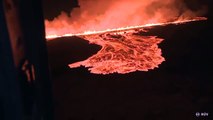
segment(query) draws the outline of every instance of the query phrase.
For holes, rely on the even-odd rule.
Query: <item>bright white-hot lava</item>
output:
[[[90,31],[92,30],[85,31],[81,33],[70,33],[68,29],[66,34],[64,34],[60,35],[60,31],[57,35],[57,31],[59,30],[55,29],[56,33],[54,34],[48,34],[48,31],[46,35],[47,40],[49,40],[60,37],[75,36],[80,36],[95,34],[99,34],[109,32],[123,31],[131,29],[138,29],[148,27],[160,26],[172,24],[183,24],[189,22],[204,20],[207,20],[207,18],[203,17],[196,17],[192,19],[181,20],[173,21],[173,22],[157,23],[153,23],[142,25],[135,26],[131,26],[116,28],[103,30],[97,31]]]

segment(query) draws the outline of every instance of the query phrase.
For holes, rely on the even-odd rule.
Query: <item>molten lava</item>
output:
[[[139,34],[142,32],[146,32],[143,28],[173,24],[182,24],[188,22],[196,21],[201,20],[206,20],[206,18],[200,17],[195,19],[170,22],[166,23],[148,24],[140,26],[132,26],[123,28],[111,29],[100,31],[94,31],[75,34],[67,34],[60,36],[47,36],[47,38],[61,37],[68,36],[78,36],[84,39],[89,41],[90,43],[95,44],[102,46],[102,49],[94,55],[83,61],[73,63],[69,65],[70,68],[74,68],[82,66],[88,67],[91,73],[98,74],[105,74],[116,73],[123,74],[138,71],[147,71],[151,69],[157,68],[165,59],[162,55],[161,49],[157,45],[163,41],[163,39],[156,36],[143,36]]]
[[[205,10],[205,6],[203,10],[193,11],[187,8],[187,6],[184,2],[184,0],[118,0],[79,0],[80,8],[75,9],[68,15],[63,13],[51,21],[45,20],[46,34],[46,38],[50,40],[57,37],[74,36],[78,36],[84,39],[89,41],[91,43],[100,45],[102,49],[94,55],[83,61],[78,62],[70,64],[70,68],[82,66],[88,67],[91,73],[100,74],[120,73],[121,74],[137,71],[147,71],[151,69],[157,68],[165,59],[161,55],[161,50],[157,45],[162,42],[163,39],[156,36],[143,36],[138,33],[145,32],[143,28],[150,27],[159,26],[171,24],[180,24],[200,20],[207,20],[203,17],[196,17],[202,15]]]
[[[207,20],[207,18],[203,17],[196,17],[192,19],[179,20],[171,22],[159,23],[151,23],[143,25],[134,26],[130,26],[117,28],[102,30],[98,31],[94,31],[88,30],[81,33],[70,33],[69,30],[66,30],[66,33],[61,35],[60,36],[61,30],[56,29],[56,28],[52,31],[54,31],[54,34],[49,34],[48,27],[46,29],[46,38],[49,40],[51,40],[55,38],[61,37],[74,36],[78,36],[96,34],[104,33],[108,32],[112,32],[123,31],[133,29],[138,29],[147,27],[151,27],[160,26],[172,24],[183,24],[189,22],[204,20]]]
[[[89,67],[89,70],[93,73],[99,74],[120,73],[122,74],[137,71],[135,70],[142,71],[148,71],[148,69],[153,69],[163,62],[165,60],[164,59],[161,55],[161,51],[158,47],[157,44],[158,44],[163,40],[154,36],[141,36],[136,34],[136,32],[130,31],[126,31],[124,32],[107,33],[84,36],[84,38],[92,42],[101,46],[102,46],[102,49],[96,54],[87,59],[87,60],[75,63],[68,65],[72,68],[78,67],[82,65],[86,67]]]

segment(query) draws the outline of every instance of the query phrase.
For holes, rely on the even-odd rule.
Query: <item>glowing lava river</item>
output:
[[[83,66],[87,67],[91,73],[98,74],[105,74],[116,73],[123,74],[132,72],[137,71],[147,71],[151,69],[158,68],[159,66],[166,59],[162,55],[162,51],[158,46],[164,39],[156,36],[144,36],[139,33],[146,32],[146,28],[151,28],[157,26],[167,25],[172,24],[181,24],[189,22],[203,20],[207,19],[199,16],[198,18],[187,20],[171,22],[166,23],[148,24],[140,26],[133,26],[122,28],[112,29],[101,31],[88,31],[83,33],[73,34],[67,34],[59,36],[60,35],[49,35],[47,34],[46,38],[50,40],[54,38],[60,37],[73,36],[77,36],[89,41],[92,44],[96,44],[102,46],[101,50],[94,55],[85,60],[74,63],[69,64],[69,68],[74,68],[78,67]]]

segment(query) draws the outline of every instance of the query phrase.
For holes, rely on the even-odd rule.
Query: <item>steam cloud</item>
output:
[[[61,35],[71,33],[75,34],[76,33],[81,33],[87,31],[102,30],[130,26],[141,25],[151,23],[167,22],[172,21],[189,19],[203,14],[205,10],[193,11],[187,8],[188,7],[184,4],[184,0],[126,0],[79,0],[80,8],[75,8],[70,14],[70,16],[63,12],[57,17],[52,21],[45,20],[46,32],[47,35]]]

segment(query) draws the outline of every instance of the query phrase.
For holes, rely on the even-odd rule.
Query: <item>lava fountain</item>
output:
[[[115,1],[111,0],[107,1],[99,0],[94,0],[95,4],[90,1],[80,0],[80,10],[73,11],[70,18],[65,14],[63,13],[52,21],[45,20],[46,32],[46,37],[49,41],[57,37],[74,36],[78,36],[84,39],[89,41],[90,43],[100,45],[102,49],[92,56],[85,60],[74,63],[69,64],[69,68],[74,68],[82,66],[89,68],[90,72],[96,74],[105,74],[116,73],[123,74],[132,72],[137,71],[147,71],[151,69],[157,68],[165,59],[162,55],[162,51],[158,46],[164,39],[156,36],[144,36],[139,33],[147,31],[143,28],[173,24],[180,24],[189,22],[194,21],[203,20],[207,19],[203,17],[196,17],[203,12],[198,11],[194,12],[190,11],[182,2],[175,0],[166,0],[163,2],[159,0],[121,0]],[[102,7],[97,7],[97,5],[102,5]]]

